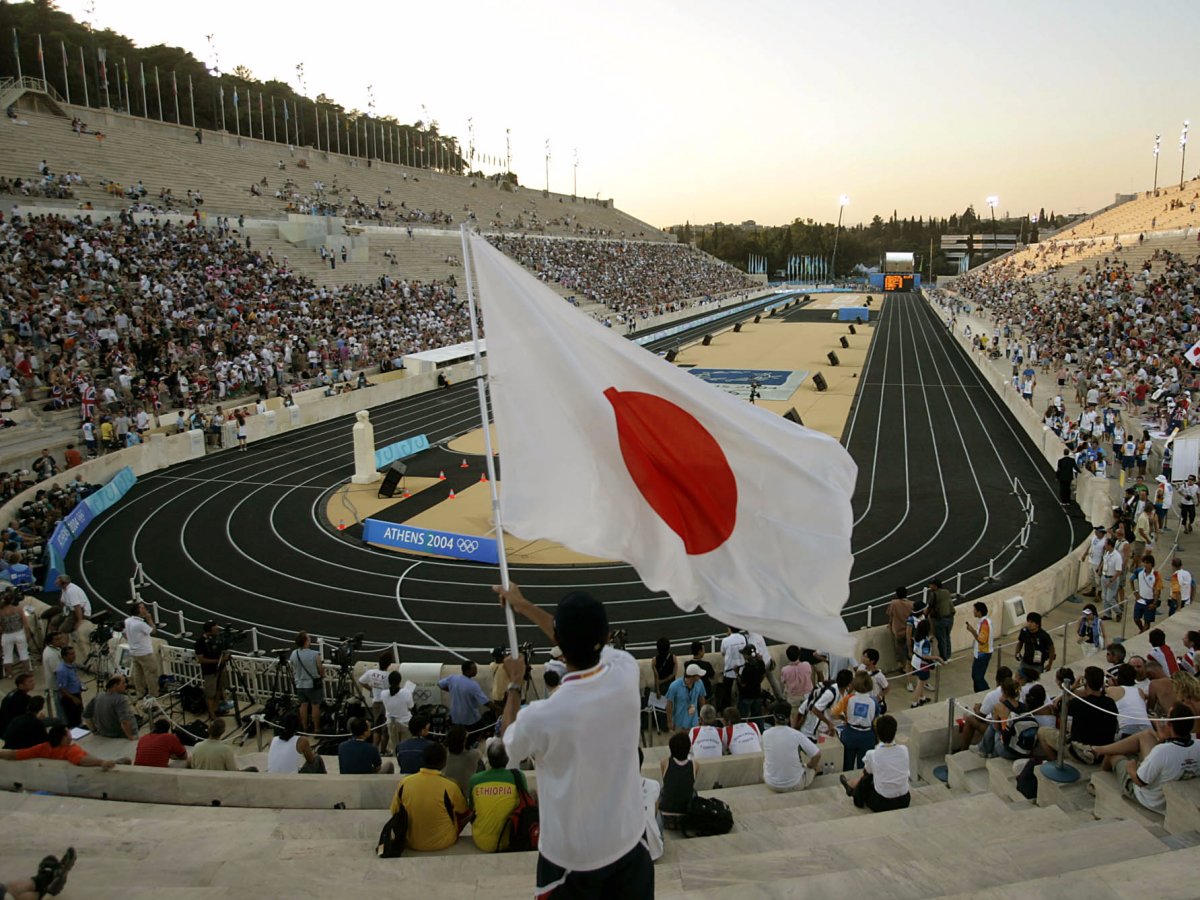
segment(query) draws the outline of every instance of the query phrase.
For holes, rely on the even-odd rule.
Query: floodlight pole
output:
[[[839,213],[837,225],[835,232],[835,240],[831,259],[830,270],[830,276],[831,282],[836,281],[836,260],[837,250],[844,209],[850,202],[849,197],[845,195],[841,195],[839,199]]]
[[[1157,185],[1159,161],[1161,138],[1161,133],[1156,134],[1153,151],[1154,159],[1154,169],[1153,192],[1157,197]]]

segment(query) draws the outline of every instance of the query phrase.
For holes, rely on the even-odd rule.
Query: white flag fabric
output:
[[[1185,356],[1190,363],[1194,365],[1200,365],[1200,342],[1198,342],[1185,353]]]
[[[580,553],[629,562],[652,590],[665,590],[683,611],[701,608],[720,622],[757,631],[773,639],[850,654],[852,643],[840,614],[848,595],[852,517],[850,501],[858,469],[839,442],[732,396],[630,342],[586,316],[478,236],[469,237],[485,327],[492,402],[502,462],[501,511],[505,530],[523,539],[552,539]]]

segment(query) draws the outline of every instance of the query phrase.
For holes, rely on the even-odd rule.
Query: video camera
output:
[[[331,656],[334,664],[343,669],[349,669],[353,664],[354,653],[362,648],[364,635],[361,631],[352,637],[342,638],[340,644],[333,649]]]
[[[234,647],[246,641],[250,634],[250,630],[234,628],[231,623],[227,623],[214,638],[214,646],[223,654],[228,652]]]
[[[94,644],[106,645],[115,634],[115,630],[108,620],[112,614],[109,610],[103,610],[90,617],[89,621],[95,626],[89,640]]]
[[[613,648],[619,650],[625,650],[628,636],[627,629],[616,629],[611,632],[610,639],[610,643]]]
[[[519,644],[518,649],[525,661],[527,666],[531,663],[534,650],[534,644],[530,641]]]

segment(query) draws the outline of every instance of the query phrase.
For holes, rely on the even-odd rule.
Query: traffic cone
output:
[[[344,520],[340,519],[337,526],[339,531],[344,531],[346,527]]]
[[[412,494],[408,489],[404,489],[401,499],[407,499],[411,498]]]
[[[446,480],[446,475],[445,477],[444,471],[439,471],[438,481],[442,481]]]
[[[465,469],[469,468],[469,464],[465,458],[463,458],[461,463],[460,466],[461,469]]]
[[[481,473],[480,482],[481,483],[487,483],[488,481],[488,477],[487,479],[486,471],[485,473]]]
[[[457,498],[453,489],[451,489],[449,495],[448,499],[450,500],[454,500]]]

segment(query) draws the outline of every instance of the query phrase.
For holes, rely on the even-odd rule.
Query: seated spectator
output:
[[[1070,745],[1079,744],[1087,745],[1108,744],[1113,740],[1117,725],[1117,705],[1105,692],[1104,671],[1097,666],[1088,666],[1084,671],[1083,677],[1071,687],[1079,696],[1069,698],[1067,710],[1070,726],[1069,737]],[[1039,748],[1038,757],[1052,761],[1057,759],[1057,749],[1060,736],[1057,721],[1064,696],[1059,696],[1052,705],[1050,710],[1056,719],[1055,725],[1038,729]]]
[[[839,778],[848,795],[852,797],[857,808],[866,808],[875,813],[908,807],[911,801],[909,788],[910,772],[910,761],[907,747],[895,743],[897,723],[894,717],[885,714],[876,719],[875,726],[879,742],[875,748],[866,753],[863,774],[852,782],[843,774]]]
[[[561,685],[561,677],[558,671],[548,668],[543,671],[543,679],[546,690],[546,696],[549,697],[553,695]]]
[[[225,719],[216,718],[208,726],[207,737],[196,744],[191,750],[191,768],[200,770],[217,771],[239,771],[233,748],[222,740],[226,727]],[[257,771],[257,769],[250,767],[243,771]]]
[[[422,764],[418,771],[402,780],[390,807],[394,816],[403,805],[408,817],[407,848],[419,851],[431,851],[442,850],[454,845],[468,819],[467,803],[457,784],[440,774],[448,757],[445,745],[429,742],[422,753]]]
[[[129,764],[129,759],[106,760],[94,757],[73,742],[67,725],[55,724],[47,728],[47,742],[28,748],[18,750],[0,749],[0,759],[14,760],[39,759],[65,760],[73,765],[88,767],[99,767],[108,770],[119,764]]]
[[[699,718],[700,724],[690,730],[691,754],[694,759],[719,758],[724,754],[725,743],[717,723],[716,709],[710,705],[706,705],[701,708]]]
[[[465,797],[468,793],[471,780],[478,770],[480,761],[479,749],[466,747],[468,736],[465,728],[455,725],[448,731],[446,744],[448,755],[443,774],[458,785]]]
[[[307,737],[298,733],[300,729],[300,719],[298,713],[289,713],[284,718],[281,729],[273,738],[268,748],[267,773],[296,774],[303,768],[308,767],[323,771],[324,766]]]
[[[762,735],[763,761],[763,782],[774,792],[785,792],[802,790],[812,783],[820,769],[820,749],[814,741],[793,727],[794,714],[788,701],[777,701],[771,709],[775,725]]]
[[[133,765],[167,768],[171,759],[188,760],[187,750],[177,736],[173,733],[170,720],[165,718],[155,720],[151,732],[141,737],[138,741]]]
[[[411,736],[397,744],[395,753],[397,761],[399,774],[404,775],[415,774],[421,767],[425,749],[432,741],[428,740],[429,722],[428,718],[422,715],[413,715],[410,720],[409,725]]]
[[[39,694],[27,696],[25,711],[17,714],[9,723],[2,736],[5,748],[14,750],[25,749],[44,743],[47,739],[47,732],[43,719],[45,698]]]
[[[471,776],[466,794],[468,806],[474,815],[471,829],[472,839],[477,847],[484,852],[493,852],[507,849],[510,835],[506,833],[508,818],[516,807],[519,800],[517,786],[528,791],[523,773],[518,769],[510,768],[508,756],[502,739],[494,738],[487,743],[486,754],[488,769]]]
[[[1192,735],[1195,725],[1195,719],[1189,707],[1181,703],[1173,706],[1170,711],[1170,721],[1157,721],[1153,730],[1140,732],[1125,741],[1120,741],[1108,748],[1094,748],[1098,752],[1105,750],[1105,760],[1114,757],[1112,768],[1122,792],[1150,810],[1163,814],[1166,805],[1162,787],[1166,783],[1200,775],[1200,750]],[[1136,750],[1137,758],[1124,756]],[[1128,745],[1136,741],[1136,748]]]
[[[659,807],[663,817],[665,828],[678,830],[683,816],[687,813],[695,793],[695,779],[699,769],[699,762],[689,757],[691,745],[686,732],[674,732],[668,742],[670,755],[661,761],[662,789]]]
[[[661,792],[661,786],[656,779],[648,778],[643,775],[641,779],[643,802],[646,826],[645,830],[647,847],[652,861],[660,859],[664,852],[662,832],[661,814],[658,809]],[[638,754],[639,772],[644,764],[644,752],[638,746]]]
[[[61,859],[51,855],[44,857],[39,864],[37,872],[32,878],[22,879],[3,878],[0,889],[4,890],[16,900],[39,900],[48,895],[59,895],[65,886],[68,874],[76,862],[76,850],[70,846]],[[10,118],[16,118],[11,104],[7,111]]]
[[[368,720],[356,717],[349,721],[350,738],[342,742],[338,748],[339,770],[340,774],[391,774],[393,770],[392,762],[383,763],[378,749],[374,743]]]
[[[13,690],[9,691],[0,702],[0,734],[4,731],[13,719],[27,710],[29,698],[32,694],[35,686],[35,681],[32,672],[24,672],[17,676]]]
[[[723,742],[726,750],[730,755],[739,755],[762,752],[762,735],[759,725],[754,722],[742,722],[737,707],[729,707],[724,710],[725,727],[722,731]]]
[[[1115,701],[1118,712],[1118,737],[1124,737],[1149,728],[1149,716],[1145,701],[1137,686],[1137,672],[1133,665],[1125,663],[1117,667],[1116,684],[1109,687],[1105,693]]]
[[[126,679],[124,675],[117,674],[110,677],[105,684],[105,690],[94,698],[85,709],[83,715],[90,728],[100,736],[117,739],[136,740],[138,735],[138,724],[131,704],[126,694]]]

